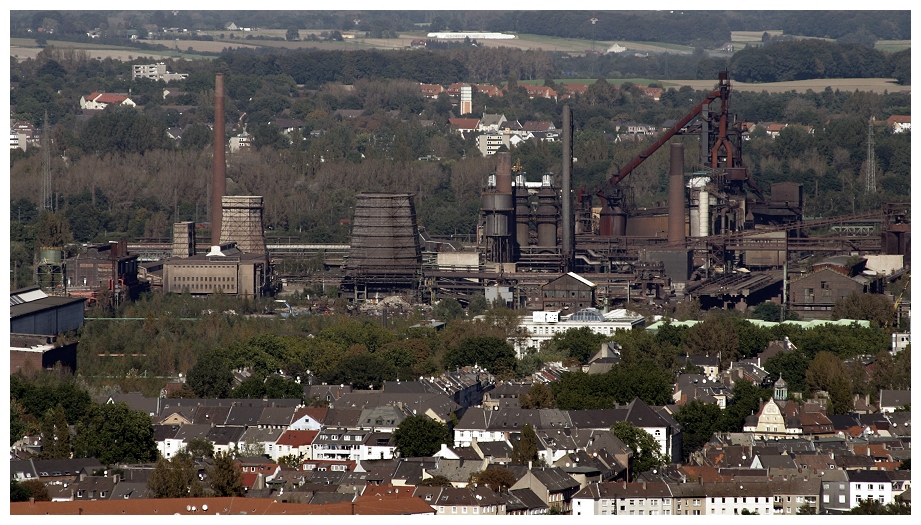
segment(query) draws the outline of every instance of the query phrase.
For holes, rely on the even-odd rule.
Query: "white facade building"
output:
[[[519,335],[516,339],[508,341],[515,347],[516,354],[519,359],[523,357],[531,350],[538,350],[545,341],[549,341],[554,335],[573,329],[588,327],[593,333],[612,336],[616,330],[629,330],[638,326],[644,326],[645,318],[639,314],[623,309],[619,309],[604,313],[594,309],[586,309],[575,313],[560,320],[560,312],[551,312],[543,311],[533,312],[531,319],[523,319],[519,325]]]

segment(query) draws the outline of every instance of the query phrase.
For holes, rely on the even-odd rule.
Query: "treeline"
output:
[[[80,333],[79,372],[90,384],[120,384],[123,390],[159,389],[163,385],[142,377],[175,377],[177,373],[188,373],[191,384],[203,377],[220,377],[220,386],[191,386],[199,396],[208,392],[218,397],[233,397],[231,370],[251,369],[261,385],[280,370],[287,379],[312,375],[320,382],[349,383],[361,389],[395,379],[408,380],[478,363],[500,378],[527,378],[547,362],[561,362],[568,366],[586,365],[604,341],[615,341],[621,348],[621,362],[610,373],[597,376],[575,373],[553,389],[559,408],[596,408],[615,400],[624,403],[637,396],[652,404],[665,404],[677,373],[694,370],[682,355],[718,355],[725,370],[730,362],[754,358],[772,342],[788,338],[796,349],[768,359],[763,367],[776,378],[782,375],[793,393],[837,390],[835,401],[839,411],[851,405],[853,395],[876,397],[880,388],[907,388],[910,378],[910,350],[893,357],[889,354],[891,328],[826,325],[808,329],[783,324],[763,329],[740,317],[710,314],[692,328],[666,325],[654,333],[643,329],[616,332],[608,338],[582,329],[555,335],[548,343],[516,361],[509,340],[515,339],[518,313],[502,308],[488,308],[483,300],[470,305],[466,313],[450,298],[437,305],[435,314],[449,322],[441,331],[411,326],[434,315],[427,307],[389,311],[386,316],[342,315],[346,310],[340,299],[328,305],[340,315],[300,315],[286,319],[242,316],[228,313],[264,312],[272,302],[216,297],[197,299],[187,295],[152,295],[121,307],[114,316],[144,319],[140,321],[89,321]],[[299,297],[288,300],[295,306],[316,307],[318,303]],[[861,355],[876,359],[870,370]],[[104,312],[91,312],[87,317],[112,316]],[[472,320],[479,313],[485,314],[485,321]]]
[[[744,82],[776,82],[823,78],[865,78],[896,77],[902,85],[910,82],[910,50],[889,54],[856,44],[834,43],[816,39],[777,42],[763,47],[747,47],[734,54],[729,62],[734,79]]]

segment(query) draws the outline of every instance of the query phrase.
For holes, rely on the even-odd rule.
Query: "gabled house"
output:
[[[80,98],[80,109],[102,110],[111,105],[121,105],[135,107],[138,105],[126,94],[119,94],[95,92]]]
[[[314,430],[319,431],[322,427],[329,409],[325,408],[299,407],[295,411],[291,423],[288,427],[288,430]]]
[[[271,456],[273,460],[277,461],[281,457],[290,455],[302,457],[306,459],[312,459],[312,444],[314,440],[319,432],[318,430],[286,430],[281,435],[276,442]]]
[[[284,433],[284,429],[280,428],[263,428],[255,427],[247,427],[240,439],[240,440],[250,446],[255,445],[259,446],[263,454],[273,457],[275,454],[275,445],[279,438]]]
[[[887,126],[892,129],[892,133],[900,133],[910,131],[911,127],[911,119],[910,115],[891,115],[886,121]]]
[[[572,497],[579,491],[579,483],[561,469],[557,467],[546,467],[544,468],[532,468],[509,489],[514,490],[526,488],[532,490],[546,504],[550,507],[555,507],[567,514],[572,508]]]
[[[899,409],[903,409],[910,406],[911,402],[911,390],[891,390],[881,389],[879,397],[879,408],[881,413],[892,413]]]
[[[244,444],[241,438],[245,430],[243,427],[235,426],[223,426],[219,427],[212,427],[205,438],[212,442],[215,454],[220,453],[230,453],[242,447]]]
[[[477,131],[479,124],[479,119],[473,118],[450,118],[449,123],[451,130],[461,134],[469,133]]]
[[[529,99],[540,98],[547,98],[556,100],[557,96],[557,92],[549,86],[538,86],[527,84],[518,84],[524,88],[528,95]]]

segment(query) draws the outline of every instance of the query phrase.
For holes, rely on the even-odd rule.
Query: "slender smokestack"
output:
[[[222,218],[222,199],[226,190],[226,181],[225,148],[224,141],[225,137],[224,122],[224,80],[223,73],[217,73],[215,81],[215,94],[214,107],[215,111],[214,122],[214,141],[212,192],[211,211],[212,233],[211,242],[212,246],[219,246]]]
[[[566,103],[563,107],[562,118],[563,135],[562,140],[562,204],[561,208],[562,222],[562,250],[566,271],[571,270],[574,247],[573,241],[574,235],[572,209],[572,192],[571,169],[573,156],[572,141],[572,134],[573,130],[570,106]]]
[[[683,160],[683,144],[674,141],[671,146],[668,211],[668,241],[669,245],[684,244],[685,238],[684,195],[684,186],[683,175],[684,171]]]

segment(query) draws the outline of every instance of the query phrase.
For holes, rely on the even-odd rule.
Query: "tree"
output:
[[[233,372],[224,359],[212,352],[210,355],[202,355],[193,367],[187,372],[187,385],[201,398],[226,398],[230,396],[233,386]]]
[[[853,292],[851,294],[836,301],[831,314],[833,320],[846,319],[855,319],[868,320],[881,327],[890,327],[896,325],[896,312],[891,301],[885,295]]]
[[[725,365],[739,356],[739,337],[732,319],[727,317],[716,317],[711,315],[701,323],[689,328],[686,334],[686,341],[689,355],[703,355],[720,356],[721,362]]]
[[[634,451],[631,476],[634,481],[638,474],[652,469],[656,467],[668,464],[668,457],[660,451],[660,446],[651,434],[629,422],[624,421],[613,424],[610,431]]]
[[[459,344],[456,348],[450,349],[446,352],[444,360],[446,369],[452,369],[464,366],[478,365],[486,369],[494,375],[498,376],[514,372],[516,361],[515,353],[512,347],[503,339],[491,336],[470,337]]]
[[[194,458],[201,458],[212,457],[214,454],[214,447],[212,442],[202,437],[194,437],[189,439],[185,447],[185,452]]]
[[[161,457],[157,460],[155,467],[148,478],[147,487],[152,493],[154,498],[179,498],[200,497],[204,495],[203,486],[198,476],[198,470],[192,457],[187,454],[180,453],[169,459]]]
[[[290,26],[286,32],[286,41],[292,41],[299,40],[300,36],[298,28],[295,26]]]
[[[208,478],[210,482],[210,488],[216,497],[242,496],[244,493],[242,482],[242,471],[240,467],[234,464],[234,460],[231,454],[226,452],[219,452],[214,457],[214,464],[207,471]]]
[[[484,470],[471,473],[468,480],[468,484],[473,485],[485,485],[497,493],[507,492],[510,487],[516,483],[515,475],[508,469],[500,466],[490,466]]]
[[[52,501],[46,485],[42,482],[38,480],[28,480],[19,484],[22,490],[24,490],[26,494],[26,498],[20,501],[27,501],[32,498],[36,501]],[[16,491],[21,495],[22,491]]]
[[[11,502],[23,502],[28,501],[31,495],[30,490],[22,484],[14,480],[11,480],[11,484],[10,499]]]
[[[35,227],[35,238],[37,246],[46,247],[61,247],[73,241],[73,236],[71,232],[70,223],[66,216],[62,213],[57,213],[46,211],[42,211]]]
[[[434,420],[423,414],[419,414],[407,418],[403,420],[393,434],[394,443],[401,456],[408,457],[430,456],[439,450],[441,445],[451,443],[451,437],[447,427],[443,424]]]
[[[717,427],[721,412],[720,406],[712,403],[705,403],[696,399],[681,405],[674,417],[682,426],[682,456],[686,459],[694,452],[698,450],[703,444],[709,441]]]
[[[448,321],[464,317],[464,311],[462,305],[455,299],[449,297],[438,302],[433,309],[433,313],[439,320]]]
[[[600,346],[608,337],[604,335],[594,333],[589,327],[583,327],[576,329],[569,329],[564,332],[555,334],[551,339],[550,345],[552,350],[563,355],[567,355],[579,360],[579,363],[584,364],[599,350]]]
[[[753,318],[765,321],[776,322],[782,321],[782,307],[778,304],[772,301],[766,301],[759,304],[753,309],[752,316]]]
[[[519,440],[514,443],[511,454],[511,460],[512,464],[522,465],[526,465],[538,459],[538,442],[536,434],[533,428],[530,424],[525,424],[522,428]]]
[[[489,308],[489,304],[484,294],[477,293],[470,298],[467,309],[469,317],[473,317],[485,313]]]
[[[69,459],[71,456],[70,433],[63,406],[59,403],[54,409],[50,409],[45,413],[42,423],[43,449],[40,455],[42,459]]]
[[[754,385],[748,380],[735,381],[732,390],[732,398],[725,409],[721,411],[720,417],[716,430],[723,432],[741,432],[747,417],[759,410],[762,400],[770,399],[770,391]]]
[[[526,393],[520,396],[519,400],[519,404],[522,409],[531,409],[554,408],[554,402],[552,390],[546,385],[542,383],[535,383],[530,387]]]
[[[807,503],[803,503],[797,510],[797,515],[813,515],[817,514],[816,508]]]
[[[120,402],[115,404],[91,405],[86,416],[77,426],[77,434],[73,441],[74,457],[95,457],[102,463],[108,465],[124,462],[138,462],[153,461],[157,456],[157,450],[153,435],[153,428],[150,417],[146,412],[130,409],[126,403]]]
[[[804,392],[806,388],[805,379],[805,375],[809,365],[809,361],[803,352],[797,349],[791,351],[783,352],[771,357],[765,362],[764,369],[774,378],[779,378],[782,376],[787,385],[790,392]]]

